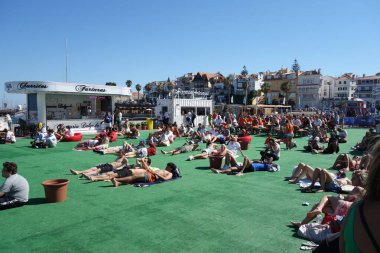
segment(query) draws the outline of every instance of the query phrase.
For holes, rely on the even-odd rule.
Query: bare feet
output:
[[[115,179],[117,178],[113,178],[111,181],[115,188],[116,187],[117,187],[121,185],[122,184]]]
[[[325,192],[325,190],[324,189],[320,189],[315,192],[320,193]]]
[[[322,211],[320,209],[316,208],[315,209],[307,213],[307,217],[309,218],[313,218],[322,213]]]
[[[220,171],[214,168],[210,168],[211,171],[217,174],[220,174]]]
[[[298,179],[296,178],[292,179],[289,179],[288,182],[290,183],[294,183],[294,184],[298,182]]]
[[[242,176],[243,174],[244,173],[240,172],[235,175],[237,176]]]
[[[70,168],[70,172],[75,175],[81,174],[77,171],[72,169],[71,169]]]

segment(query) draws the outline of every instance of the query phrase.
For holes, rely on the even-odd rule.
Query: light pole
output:
[[[329,87],[329,109],[331,109],[331,104],[330,106],[331,102],[331,82],[327,82],[327,83]]]

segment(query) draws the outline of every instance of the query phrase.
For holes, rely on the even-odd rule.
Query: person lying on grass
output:
[[[137,169],[133,170],[131,175],[129,176],[124,177],[120,178],[114,178],[111,180],[113,185],[117,187],[124,184],[145,183],[152,183],[159,180],[167,181],[173,178],[173,172],[177,171],[177,166],[173,163],[167,163],[166,169],[162,170],[158,170],[154,171],[150,169],[146,158],[141,158],[142,169]]]
[[[108,181],[113,179],[114,178],[122,178],[130,176],[133,176],[135,172],[136,173],[138,169],[142,169],[142,159],[145,159],[143,158],[136,160],[136,165],[132,165],[126,164],[125,163],[123,167],[118,167],[114,169],[111,171],[106,172],[102,174],[99,172],[85,174],[83,175],[85,178],[94,182],[97,181]],[[155,171],[159,170],[159,168],[149,166],[151,165],[151,160],[150,158],[146,158],[146,163],[147,163],[150,170]]]
[[[342,186],[346,185],[350,185],[364,187],[365,182],[367,177],[367,171],[358,170],[353,173],[351,180],[347,179],[344,172],[338,173],[338,175],[333,174],[324,169],[315,168],[313,174],[312,182],[310,186],[305,188],[305,192],[312,192],[315,184],[318,180],[320,183],[320,189],[316,192],[326,192],[324,191],[340,192]]]
[[[70,172],[75,175],[83,175],[83,176],[87,175],[91,175],[101,173],[105,173],[110,172],[116,169],[128,164],[128,159],[126,159],[123,153],[120,153],[119,156],[114,162],[102,164],[95,166],[85,170],[79,171],[72,169],[70,169]]]
[[[364,155],[363,157],[358,156],[354,156],[352,159],[348,154],[340,154],[337,158],[333,165],[330,169],[342,170],[347,171],[352,171],[360,169],[361,170],[367,170],[369,163],[371,158],[369,154]]]
[[[189,143],[187,142],[182,146],[169,151],[160,150],[162,151],[160,152],[163,154],[168,154],[175,155],[183,153],[191,152],[198,148],[199,144],[192,141]]]
[[[98,149],[104,149],[108,148],[109,142],[109,140],[106,134],[101,134],[99,137],[99,138],[88,139],[83,142],[79,143],[74,149],[85,149],[89,150],[97,148]]]
[[[276,164],[271,163],[263,162],[260,160],[255,160],[251,161],[246,155],[242,166],[231,167],[227,169],[223,170],[219,170],[214,168],[211,168],[212,171],[217,174],[234,174],[237,176],[242,176],[244,172],[245,174],[246,172],[265,171],[278,171],[280,167]]]
[[[216,153],[219,153],[220,150],[216,150],[215,147],[218,145],[214,143],[213,144],[210,140],[206,142],[206,148],[201,151],[201,153],[193,156],[194,155],[190,155],[187,160],[189,161],[197,159],[206,159],[210,156],[209,155]]]
[[[290,221],[291,224],[296,227],[300,227],[301,225],[309,223],[319,215],[322,214],[333,216],[345,216],[353,202],[363,197],[365,193],[365,189],[361,187],[356,187],[351,193],[345,196],[341,195],[336,196],[328,195],[323,196],[319,202],[306,214],[305,218],[301,221]]]

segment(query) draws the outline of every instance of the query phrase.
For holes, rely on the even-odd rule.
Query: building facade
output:
[[[263,82],[269,84],[270,89],[267,95],[267,104],[284,104],[284,100],[286,104],[295,104],[295,101],[297,101],[297,76],[295,72],[291,71],[286,68],[283,68],[276,72],[271,72],[267,71],[264,74]],[[284,83],[288,83],[290,87],[290,90],[287,95],[285,92],[281,90],[281,85]],[[285,101],[287,96],[288,101]]]
[[[357,81],[357,89],[355,93],[356,97],[364,100],[367,104],[367,108],[375,108],[375,107],[379,108],[380,104],[379,90],[380,84],[380,73],[375,74],[377,75],[371,76],[367,76],[363,75],[362,77],[358,77],[356,81]]]

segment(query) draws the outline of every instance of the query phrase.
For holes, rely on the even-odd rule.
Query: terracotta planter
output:
[[[209,158],[210,164],[210,168],[219,169],[221,169],[222,165],[223,159],[224,156],[220,155],[210,155]]]
[[[249,146],[249,142],[243,141],[241,141],[239,142],[242,150],[248,150]]]
[[[46,202],[50,203],[61,202],[65,201],[67,196],[67,188],[69,183],[69,179],[51,179],[53,180],[48,180],[44,181],[41,183],[44,187],[45,191]]]

